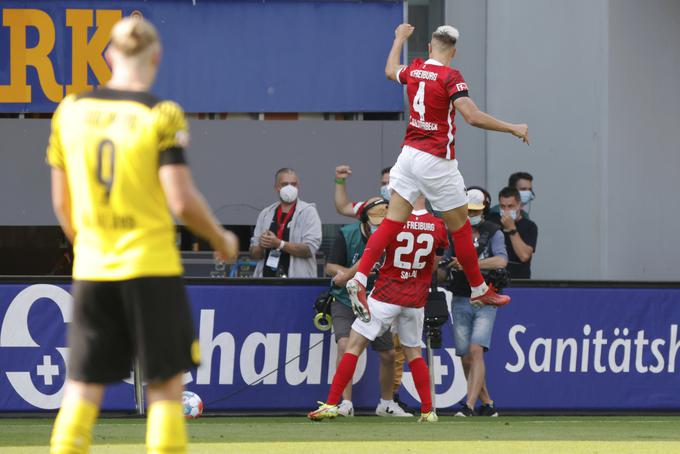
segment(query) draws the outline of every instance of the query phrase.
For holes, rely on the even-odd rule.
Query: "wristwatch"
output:
[[[506,232],[507,234],[512,236],[513,235],[517,234],[519,232],[515,229],[511,230],[510,230]]]

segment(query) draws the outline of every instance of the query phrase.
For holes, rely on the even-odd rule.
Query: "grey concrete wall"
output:
[[[538,245],[532,266],[532,277],[539,278],[588,279],[600,276],[601,269],[599,247],[602,221],[598,195],[601,191],[600,168],[600,154],[606,140],[607,62],[606,32],[607,28],[607,5],[605,0],[542,1],[536,0],[489,1],[487,32],[487,105],[489,113],[512,122],[528,122],[532,145],[528,147],[508,134],[489,133],[487,138],[488,168],[488,186],[494,195],[506,184],[509,174],[521,170],[534,174],[537,197],[529,214],[539,227]]]
[[[445,2],[445,22],[459,29],[460,35],[457,53],[452,65],[460,71],[468,83],[470,96],[481,109],[486,109],[487,97],[486,93],[487,61],[486,51],[487,37],[486,18],[487,0],[477,0],[473,1]],[[461,117],[457,115],[456,122],[456,154],[462,174],[467,185],[485,185],[487,178],[487,162],[486,135],[484,131],[467,125]]]
[[[505,185],[509,174],[520,169],[534,173],[537,197],[530,214],[539,226],[539,243],[533,266],[535,278],[678,280],[680,274],[673,265],[678,249],[672,239],[680,214],[674,207],[675,196],[680,190],[680,180],[676,175],[680,166],[680,12],[680,2],[673,0],[580,0],[547,2],[540,0],[488,0],[484,2],[447,2],[447,20],[461,29],[458,65],[469,74],[464,62],[468,45],[479,55],[485,54],[486,110],[502,119],[529,123],[532,146],[527,148],[506,135],[491,133],[486,134],[486,185],[493,193]],[[486,33],[473,43],[466,41],[465,27]],[[467,131],[461,127],[461,140]]]
[[[353,174],[348,183],[350,196],[359,199],[378,194],[380,169],[394,162],[399,152],[405,126],[403,122],[267,121],[234,120],[230,121],[191,121],[192,141],[188,155],[197,184],[223,223],[234,224],[254,224],[260,209],[276,200],[273,185],[273,174],[280,167],[293,167],[298,171],[301,181],[300,198],[316,203],[324,223],[340,223],[348,221],[335,213],[333,202],[334,169],[337,164],[346,163],[352,166]],[[56,221],[51,210],[49,196],[49,169],[44,163],[44,152],[49,133],[49,121],[2,119],[0,123],[1,154],[0,179],[3,188],[0,192],[0,225],[55,225]]]
[[[52,212],[50,197],[50,175],[49,168],[45,163],[45,151],[49,133],[50,122],[46,120],[26,120],[0,119],[0,225],[56,225],[57,221]]]
[[[680,2],[676,0],[611,0],[609,4],[609,130],[606,163],[608,187],[606,201],[601,207],[606,217],[606,235],[602,241],[606,260],[603,277],[617,279],[680,280],[680,272],[676,263],[680,248],[676,239],[677,227],[680,223],[680,205],[677,198],[680,193],[680,50]]]

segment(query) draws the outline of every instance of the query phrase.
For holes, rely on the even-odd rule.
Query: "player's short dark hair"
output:
[[[533,177],[530,173],[521,171],[520,172],[516,172],[510,175],[508,182],[508,186],[512,187],[516,187],[517,183],[520,179],[528,180],[529,181],[533,181]]]
[[[499,201],[500,203],[500,198],[508,198],[512,197],[514,198],[519,202],[521,202],[521,198],[518,190],[513,186],[508,186],[504,188],[499,192]]]
[[[283,167],[285,168],[281,168],[275,172],[275,184],[279,183],[278,182],[278,178],[281,174],[286,173],[296,173],[294,169],[287,167]]]
[[[383,168],[380,174],[380,176],[385,175],[383,174],[388,173],[390,172],[392,167],[390,166],[388,167]]]

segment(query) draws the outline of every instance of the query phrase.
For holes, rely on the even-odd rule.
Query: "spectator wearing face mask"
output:
[[[499,194],[499,203],[500,213],[489,214],[489,221],[494,222],[502,227],[505,238],[509,261],[507,268],[512,278],[523,278],[527,279],[531,277],[531,260],[536,248],[538,232],[537,225],[529,219],[524,217],[521,210],[521,197],[519,191],[513,187],[504,187]]]
[[[452,293],[453,334],[456,354],[461,357],[467,382],[467,399],[455,416],[499,416],[489,392],[485,379],[485,354],[490,348],[493,328],[495,321],[497,308],[489,305],[473,306],[470,299],[471,291],[469,284],[455,255],[455,243],[452,242],[444,256],[446,267],[439,267],[439,279],[448,281],[449,289]],[[472,227],[474,245],[478,253],[479,265],[487,283],[497,285],[489,273],[506,268],[508,257],[503,233],[498,225],[485,219],[490,203],[490,196],[483,188],[471,187],[468,191],[468,216]],[[479,399],[481,405],[475,412],[475,405]]]
[[[509,176],[508,186],[516,188],[519,191],[521,203],[521,214],[525,219],[529,219],[529,215],[531,203],[535,198],[535,194],[533,190],[533,177],[530,173],[519,171],[521,172],[516,172]],[[494,214],[498,214],[500,210],[499,204],[494,206],[489,211]]]
[[[391,167],[387,167],[382,169],[381,173],[380,184],[381,184],[380,189],[380,194],[385,200],[389,201],[391,196],[391,192],[389,188],[389,184]]]
[[[275,188],[280,200],[267,207],[259,214],[251,242],[250,251],[251,257],[258,261],[253,277],[277,277],[308,278],[317,277],[316,253],[320,245],[322,237],[321,221],[314,204],[307,203],[298,198],[299,179],[294,170],[290,168],[282,168],[275,173]]]

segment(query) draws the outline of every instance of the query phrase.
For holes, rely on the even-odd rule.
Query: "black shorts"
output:
[[[198,364],[199,358],[198,342],[195,338],[191,315],[185,290],[180,277],[145,277],[121,281],[74,281],[72,288],[74,303],[73,320],[68,331],[68,343],[70,350],[68,375],[71,379],[88,383],[111,383],[130,377],[133,359],[138,358],[144,380],[151,382],[163,381]]]

